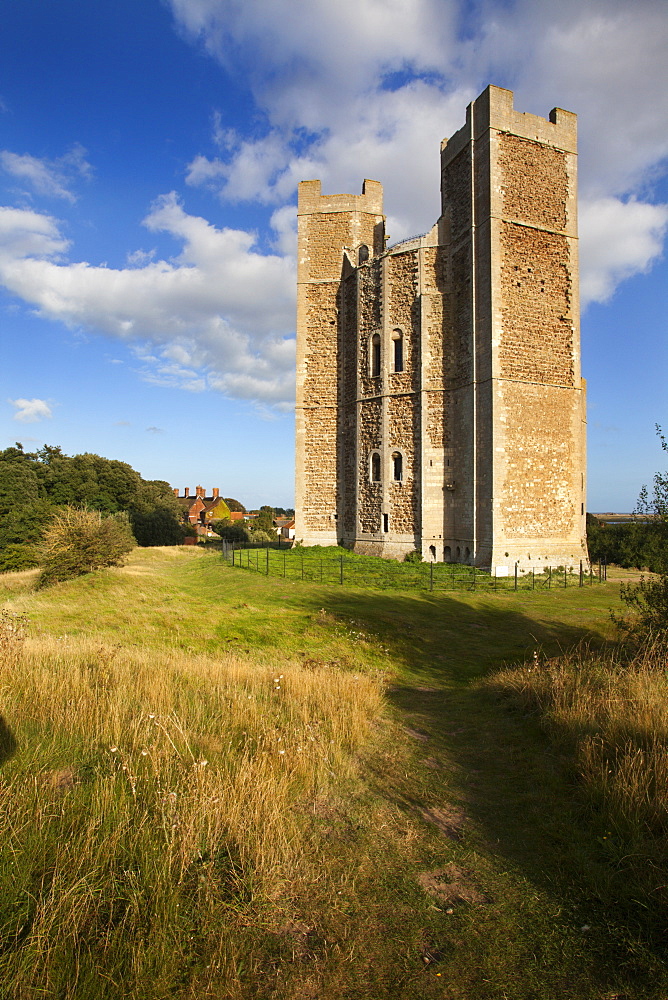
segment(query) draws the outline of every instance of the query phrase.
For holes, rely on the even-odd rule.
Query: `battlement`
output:
[[[303,215],[327,213],[357,212],[379,215],[383,215],[383,188],[380,182],[368,179],[364,179],[361,195],[341,194],[321,195],[321,180],[310,180],[301,182],[298,187],[298,215]]]
[[[450,137],[443,140],[441,144],[442,166],[452,160],[471,139],[480,139],[488,129],[511,133],[519,137],[545,144],[574,155],[577,151],[577,115],[560,108],[552,108],[547,119],[528,113],[514,111],[514,96],[512,91],[490,85],[467,107],[465,125]]]

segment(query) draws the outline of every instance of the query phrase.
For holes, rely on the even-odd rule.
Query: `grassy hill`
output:
[[[0,638],[0,996],[15,998],[314,998],[530,1000],[666,997],[668,980],[646,893],[624,855],[630,828],[611,827],[611,805],[584,765],[601,769],[616,689],[602,660],[611,636],[610,606],[618,606],[618,585],[493,594],[374,591],[270,577],[230,567],[219,556],[189,548],[135,550],[124,567],[103,571],[36,593],[30,572],[0,576],[0,602],[6,607]],[[638,707],[657,700],[655,673],[618,667],[626,679],[621,701]],[[595,652],[595,669],[558,655],[584,639]],[[596,716],[584,688],[600,694]]]

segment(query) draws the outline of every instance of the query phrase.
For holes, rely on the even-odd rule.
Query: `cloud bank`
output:
[[[357,192],[364,175],[383,181],[392,236],[395,240],[430,228],[438,213],[439,141],[462,125],[465,105],[490,81],[514,90],[516,108],[545,116],[556,102],[580,115],[581,256],[583,303],[608,300],[621,280],[647,269],[662,251],[666,206],[651,204],[651,184],[665,169],[668,146],[668,20],[662,0],[587,0],[486,2],[476,5],[446,0],[315,0],[306,6],[289,0],[225,0],[170,0],[180,30],[200,43],[231,72],[240,60],[247,65],[255,99],[267,116],[267,134],[252,140],[217,127],[218,156],[197,155],[189,165],[187,183],[214,189],[222,200],[244,200],[278,204],[291,197],[298,179],[320,177],[325,190]]]
[[[75,328],[97,331],[135,344],[144,375],[149,381],[195,390],[213,388],[237,398],[258,400],[280,406],[292,398],[294,358],[294,269],[292,259],[284,255],[258,253],[252,233],[215,227],[202,218],[187,215],[174,193],[158,199],[143,224],[152,232],[166,232],[182,244],[182,252],[172,260],[151,261],[142,266],[116,269],[84,263],[62,263],[62,257],[68,246],[54,218],[26,210],[0,208],[0,281],[8,290],[35,308],[39,315]]]
[[[545,116],[556,102],[578,113],[580,122],[581,268],[583,303],[608,301],[622,280],[649,269],[661,253],[668,225],[668,207],[653,199],[653,184],[664,175],[668,150],[668,27],[663,0],[572,0],[482,0],[474,6],[461,0],[337,0],[169,0],[175,25],[187,43],[199,45],[225,72],[248,81],[258,113],[251,132],[227,125],[223,109],[214,115],[210,147],[192,152],[183,177],[186,187],[208,190],[224,204],[247,203],[270,212],[270,250],[262,250],[255,232],[217,226],[188,212],[175,192],[158,198],[143,221],[148,231],[170,235],[182,249],[173,259],[156,259],[155,251],[127,248],[126,267],[116,269],[76,260],[62,221],[32,208],[0,207],[0,283],[43,317],[131,343],[144,379],[197,392],[206,388],[280,409],[291,406],[294,374],[295,188],[300,179],[320,177],[324,190],[358,192],[364,176],[383,181],[390,231],[393,241],[430,228],[439,213],[439,142],[463,124],[465,106],[490,82],[514,89],[516,108]],[[0,152],[0,167],[21,186],[22,197],[57,198],[64,207],[75,202],[74,181],[91,174],[84,149],[77,146],[57,160],[8,151]]]

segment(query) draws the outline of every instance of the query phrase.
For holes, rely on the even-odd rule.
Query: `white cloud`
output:
[[[583,306],[592,301],[605,302],[610,298],[618,284],[631,275],[647,271],[662,251],[663,241],[668,230],[668,205],[653,205],[641,203],[632,199],[625,202],[617,198],[609,197],[583,202],[580,207],[580,223],[582,235],[580,240],[581,270],[581,297]]]
[[[62,199],[74,204],[76,197],[70,188],[79,177],[88,178],[93,171],[86,159],[86,150],[78,144],[61,157],[53,160],[45,158],[40,159],[29,154],[19,154],[6,150],[0,151],[0,165],[5,172],[27,184],[30,189],[40,195]]]
[[[578,113],[580,126],[580,189],[586,208],[581,217],[584,299],[608,296],[621,280],[650,266],[660,250],[662,206],[651,205],[651,183],[665,171],[668,142],[668,20],[663,0],[560,0],[483,1],[476,9],[461,0],[314,0],[308,3],[282,0],[170,0],[174,15],[185,34],[198,39],[232,73],[243,67],[268,126],[265,135],[253,139],[232,134],[216,118],[215,137],[221,155],[192,159],[187,182],[210,187],[225,200],[251,200],[280,206],[293,197],[298,180],[319,177],[325,191],[359,191],[363,176],[383,181],[392,239],[429,229],[438,214],[438,143],[463,123],[464,107],[489,81],[515,90],[515,107],[545,116],[555,103]],[[607,255],[594,248],[610,216],[609,199],[617,199],[625,245]]]
[[[47,402],[38,398],[28,399],[20,398],[15,400],[9,400],[10,403],[17,408],[13,418],[14,420],[25,423],[33,423],[43,419],[52,419],[52,413],[51,408]]]
[[[236,397],[274,403],[289,402],[293,396],[294,366],[294,262],[283,256],[257,252],[254,235],[245,231],[216,228],[205,220],[187,214],[174,194],[159,198],[143,223],[151,232],[166,232],[182,245],[175,259],[151,261],[141,266],[116,269],[81,262],[65,263],[62,256],[67,247],[54,219],[28,210],[0,209],[0,282],[45,318],[152,347],[138,351],[143,373],[147,379],[196,391],[209,386]]]

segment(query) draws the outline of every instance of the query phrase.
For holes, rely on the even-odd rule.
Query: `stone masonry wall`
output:
[[[389,397],[387,419],[388,424],[387,459],[387,476],[390,494],[390,531],[394,533],[420,533],[418,500],[419,464],[417,445],[419,441],[419,411],[415,395]],[[391,454],[398,450],[403,456],[403,482],[394,482],[392,477]]]
[[[358,515],[361,532],[376,532],[380,530],[380,515],[382,500],[382,482],[370,482],[370,457],[373,450],[381,453],[381,478],[387,474],[387,461],[382,450],[382,405],[379,398],[359,403],[359,419],[358,438],[359,442],[358,475],[359,488],[358,499]]]
[[[448,216],[450,220],[451,238],[454,242],[471,227],[471,174],[470,151],[466,146],[447,166],[443,172],[441,184],[442,194],[443,214]]]
[[[360,391],[362,396],[376,395],[380,390],[380,379],[370,377],[370,340],[374,333],[381,334],[381,272],[380,261],[376,260],[369,265],[359,268],[359,301],[358,346]]]
[[[343,212],[334,214],[329,213],[315,214],[309,218],[306,238],[304,242],[304,251],[310,261],[310,280],[329,280],[339,282],[341,276],[342,254],[333,252],[333,248],[346,246],[350,240],[351,223],[353,218],[352,213]]]
[[[499,138],[499,164],[503,177],[503,213],[507,218],[521,219],[527,223],[561,231],[566,227],[566,201],[568,194],[568,180],[565,155],[561,150],[509,134],[500,133]]]
[[[564,537],[574,531],[573,474],[576,456],[574,452],[576,442],[572,433],[574,397],[572,393],[564,389],[505,382],[503,386],[503,405],[508,417],[506,423],[507,461],[501,514],[507,538],[538,537],[553,538]]]
[[[340,358],[339,403],[339,437],[340,511],[341,521],[338,534],[346,538],[354,538],[356,511],[356,410],[357,376],[357,323],[358,319],[357,302],[357,275],[354,271],[345,278],[341,291],[340,332],[339,354]]]
[[[309,403],[306,411],[304,472],[306,487],[304,502],[304,517],[308,528],[325,530],[331,526],[331,513],[336,510],[337,492],[336,474],[337,466],[337,378],[338,358],[336,329],[337,315],[336,291],[329,283],[308,285],[306,289],[306,357],[304,379],[304,394]]]
[[[503,299],[503,333],[499,356],[502,377],[568,385],[574,385],[573,326],[571,315],[571,281],[569,269],[569,250],[566,236],[505,222],[501,232],[502,267],[501,280]]]

